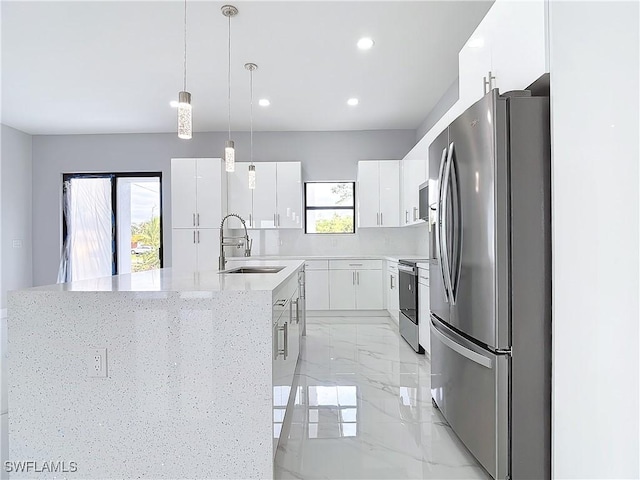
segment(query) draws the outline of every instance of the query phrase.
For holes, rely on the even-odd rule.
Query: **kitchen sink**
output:
[[[229,274],[257,274],[274,273],[278,273],[286,267],[280,266],[248,266],[246,267],[239,267],[232,269],[220,272],[218,273]]]

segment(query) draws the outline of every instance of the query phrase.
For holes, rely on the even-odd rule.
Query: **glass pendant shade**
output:
[[[178,137],[182,139],[192,139],[192,117],[191,94],[185,91],[179,92],[178,115]]]
[[[255,189],[256,187],[256,174],[255,165],[249,165],[248,170],[248,175],[249,189]]]
[[[225,142],[225,170],[228,172],[235,172],[235,154],[234,143],[231,139]]]

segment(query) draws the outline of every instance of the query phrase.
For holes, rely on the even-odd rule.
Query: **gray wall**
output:
[[[442,117],[457,101],[459,98],[459,79],[457,78],[450,86],[418,127],[416,131],[416,142],[420,140]]]
[[[191,141],[179,140],[175,133],[157,134],[84,135],[33,136],[33,263],[33,280],[35,285],[51,284],[56,281],[61,244],[61,220],[62,174],[73,172],[159,171],[163,173],[163,205],[165,266],[170,266],[171,238],[170,233],[171,223],[170,158],[175,157],[221,157],[226,132],[195,133]],[[393,130],[389,131],[291,132],[254,132],[254,161],[302,161],[302,180],[356,180],[358,159],[401,159],[415,145],[415,130]],[[233,134],[236,145],[236,160],[249,161],[249,135],[245,132]]]
[[[6,291],[32,286],[32,136],[7,126],[1,125],[2,145],[0,163],[1,175],[1,198],[0,202],[1,216],[1,302],[2,308],[6,308]],[[13,241],[21,242],[21,247],[13,246]]]

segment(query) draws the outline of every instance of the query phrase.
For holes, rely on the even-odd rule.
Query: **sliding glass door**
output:
[[[105,173],[101,174],[64,174],[63,179],[63,251],[58,278],[59,282],[73,281],[160,268],[162,264],[162,216],[161,173]]]

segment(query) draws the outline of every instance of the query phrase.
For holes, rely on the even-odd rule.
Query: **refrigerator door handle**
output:
[[[445,278],[445,287],[448,292],[449,299],[451,306],[455,305],[455,300],[453,296],[452,285],[452,279],[449,252],[449,247],[447,237],[448,224],[447,219],[447,213],[449,206],[448,198],[451,169],[451,165],[453,150],[453,141],[450,145],[444,169],[442,183],[442,205],[440,214],[442,219],[441,226],[441,239],[443,258],[441,264],[441,269]]]
[[[435,231],[436,235],[436,256],[438,263],[440,266],[440,271],[444,287],[445,301],[449,304],[449,295],[445,278],[442,255],[442,241],[441,237],[442,227],[442,199],[443,179],[444,167],[446,160],[447,149],[443,148],[438,178],[438,193],[436,219],[436,227]]]
[[[451,183],[455,197],[455,205],[452,205],[453,219],[453,230],[452,263],[451,279],[450,283],[451,289],[452,305],[455,305],[458,290],[459,280],[461,273],[461,263],[463,234],[463,221],[461,207],[462,198],[458,182],[458,171],[456,166],[455,149],[454,143],[452,142],[449,149],[451,158],[450,166],[451,172]],[[456,252],[453,252],[453,248],[455,248]]]
[[[433,335],[450,348],[459,354],[472,361],[487,368],[492,369],[492,359],[475,352],[461,345],[442,333],[431,321],[431,334]]]

